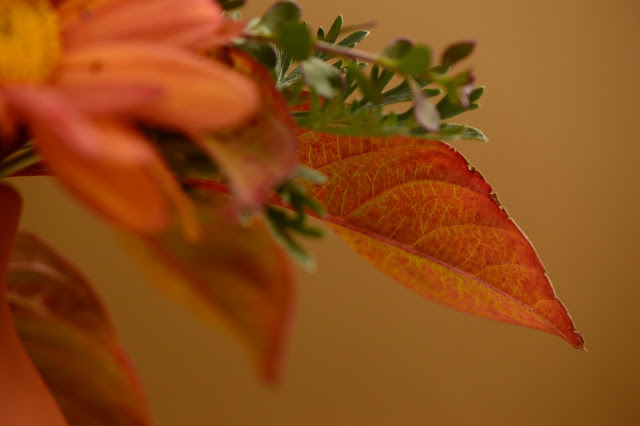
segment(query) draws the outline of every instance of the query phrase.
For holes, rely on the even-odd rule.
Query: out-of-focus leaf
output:
[[[262,64],[269,68],[273,68],[277,66],[277,57],[276,52],[273,45],[265,42],[253,41],[248,41],[243,44],[237,47],[248,53],[253,57],[257,59]]]
[[[442,123],[439,133],[439,136],[444,139],[459,139],[478,140],[487,143],[488,139],[483,132],[478,129],[468,125],[462,124],[446,123]]]
[[[583,348],[583,340],[577,332],[563,304],[558,300],[542,265],[529,241],[501,207],[490,187],[478,172],[471,168],[463,157],[442,142],[412,139],[407,137],[381,138],[345,137],[310,131],[299,131],[299,162],[321,172],[329,178],[323,185],[307,185],[308,192],[326,206],[331,227],[358,252],[386,274],[422,296],[457,309],[488,318],[538,329],[560,336],[577,348]]]
[[[270,32],[277,32],[286,24],[299,21],[302,12],[295,2],[287,1],[281,1],[272,5],[263,16],[258,23],[258,27],[266,30]]]
[[[6,280],[10,257],[14,242],[20,216],[21,202],[19,195],[13,189],[0,183],[0,425],[33,425],[66,426],[67,422],[25,351],[16,332],[8,301]]]
[[[395,67],[396,67],[405,73],[415,77],[419,77],[424,74],[425,74],[430,64],[430,58],[431,54],[429,48],[423,45],[414,45],[402,56],[392,61]]]
[[[295,280],[288,256],[273,240],[263,221],[257,217],[250,225],[244,226],[231,222],[227,214],[230,201],[229,196],[218,194],[194,194],[199,201],[198,212],[202,226],[202,237],[197,243],[186,240],[179,229],[172,229],[160,235],[144,239],[134,236],[123,236],[126,245],[155,285],[205,319],[222,326],[240,339],[248,349],[263,379],[270,383],[279,379],[283,353],[288,337],[294,293]]]
[[[305,82],[322,97],[330,98],[337,94],[339,90],[343,85],[341,74],[336,68],[317,58],[312,57],[302,63],[302,69]]]
[[[283,26],[279,34],[278,39],[281,45],[292,59],[297,60],[302,60],[308,58],[312,50],[312,46],[313,40],[306,23],[302,22],[292,22]]]
[[[464,41],[462,42],[456,43],[448,47],[443,53],[441,62],[444,67],[449,67],[453,65],[457,62],[465,58],[471,54],[475,46],[475,41]]]
[[[295,123],[289,113],[287,103],[277,89],[267,69],[250,56],[240,51],[231,51],[231,58],[236,68],[250,76],[260,84],[263,95],[263,108],[254,119],[240,128],[230,132],[212,135],[201,141],[200,145],[213,159],[227,178],[233,191],[242,207],[257,208],[262,204],[273,187],[290,177],[295,171],[297,142],[296,138]]]
[[[401,57],[407,54],[411,50],[414,45],[412,41],[407,38],[402,37],[396,39],[392,41],[392,43],[383,50],[382,55],[391,59],[396,59]]]
[[[452,101],[451,97],[447,96],[443,97],[436,105],[442,119],[444,120],[462,113],[469,110],[477,109],[479,105],[476,101],[481,97],[484,92],[485,88],[483,85],[472,90],[468,97],[468,106],[466,107],[457,102]]]
[[[151,424],[147,403],[135,373],[117,338],[108,314],[84,277],[64,259],[36,237],[28,234],[19,234],[10,262],[8,278],[8,292],[9,300],[20,339],[71,426],[139,426]]]

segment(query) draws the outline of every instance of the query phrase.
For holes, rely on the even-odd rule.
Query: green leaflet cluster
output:
[[[473,87],[474,78],[469,69],[452,75],[452,67],[473,52],[474,42],[466,41],[451,45],[442,54],[439,63],[434,63],[431,49],[425,45],[416,44],[405,38],[396,39],[378,55],[354,49],[369,35],[369,31],[359,30],[349,32],[343,26],[343,16],[338,16],[326,32],[321,26],[313,37],[307,22],[302,22],[300,8],[293,2],[280,2],[273,5],[262,17],[251,22],[239,46],[270,68],[279,88],[293,109],[299,127],[346,135],[373,136],[407,135],[428,139],[466,139],[487,140],[482,132],[470,126],[442,121],[479,106],[478,102],[484,91],[484,87]],[[409,107],[401,112],[391,111],[388,105],[408,103]]]

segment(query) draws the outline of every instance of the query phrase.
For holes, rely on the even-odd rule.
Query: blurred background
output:
[[[469,61],[486,92],[480,109],[462,116],[462,120],[485,131],[490,143],[463,141],[452,143],[492,184],[503,204],[535,245],[557,290],[585,339],[588,352],[579,351],[555,336],[477,318],[424,301],[376,271],[334,236],[312,245],[319,267],[315,274],[300,272],[299,303],[284,379],[277,388],[266,388],[257,380],[240,347],[225,335],[214,330],[154,291],[123,255],[108,228],[77,205],[46,178],[15,179],[26,201],[22,227],[39,233],[74,260],[92,278],[113,314],[120,335],[143,377],[158,426],[259,425],[558,425],[562,424],[607,425],[640,424],[640,326],[638,256],[640,252],[640,191],[638,187],[640,60],[638,55],[640,3],[634,0],[526,0],[395,0],[390,2],[322,1],[301,0],[305,17],[313,27],[329,26],[337,14],[343,14],[347,25],[376,21],[372,36],[360,48],[377,52],[398,35],[430,44],[439,53],[449,42],[476,38],[479,46]],[[244,12],[247,18],[261,14],[270,4],[265,0],[253,0]]]

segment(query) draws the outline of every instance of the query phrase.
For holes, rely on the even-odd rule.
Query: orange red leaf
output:
[[[310,131],[299,131],[299,162],[325,174],[329,179],[322,185],[308,185],[308,189],[328,209],[330,225],[349,245],[383,272],[424,297],[463,311],[488,318],[543,330],[563,338],[577,348],[583,348],[583,340],[577,332],[563,304],[557,299],[543,266],[530,242],[498,203],[492,189],[477,171],[470,167],[464,158],[450,147],[439,141],[424,141],[405,137],[383,138],[345,137]]]
[[[118,340],[108,315],[97,296],[82,275],[64,259],[36,237],[28,234],[19,234],[11,259],[8,278],[9,300],[20,339],[71,426],[89,425],[102,426],[143,426],[151,423],[146,400],[134,371]]]

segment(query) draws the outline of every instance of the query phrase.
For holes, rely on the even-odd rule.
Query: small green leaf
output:
[[[452,45],[447,48],[443,53],[441,62],[443,66],[448,67],[453,65],[471,54],[475,46],[475,41],[464,41]]]
[[[349,35],[340,41],[337,45],[343,47],[349,48],[353,48],[367,37],[370,33],[369,31],[359,30]]]
[[[309,167],[299,164],[296,170],[296,177],[300,178],[314,184],[320,184],[324,183],[327,179],[325,175],[318,171]]]
[[[485,86],[479,86],[473,90],[469,96],[469,102],[472,104],[478,101],[484,93],[486,88]]]
[[[293,238],[291,226],[291,220],[288,213],[283,210],[271,206],[267,206],[265,212],[266,223],[270,232],[274,239],[280,246],[286,250],[291,258],[302,267],[308,270],[315,270],[315,262],[313,258],[305,248],[297,241]]]
[[[468,125],[462,124],[446,123],[442,123],[441,128],[438,135],[446,139],[462,139],[477,140],[487,142],[488,139],[484,133],[478,129]]]
[[[402,57],[406,55],[410,51],[414,44],[407,38],[398,38],[391,43],[388,47],[383,50],[382,55],[388,58],[393,59],[397,59]]]
[[[272,32],[277,32],[286,24],[299,21],[301,16],[301,11],[297,4],[289,1],[281,1],[271,6],[263,16],[257,26]]]
[[[350,62],[348,66],[348,71],[350,75],[352,75],[360,90],[364,96],[363,101],[366,100],[374,102],[372,103],[378,104],[381,102],[382,96],[380,91],[365,75],[358,66],[357,62]]]
[[[335,43],[341,32],[343,24],[343,18],[340,14],[334,21],[331,27],[324,40],[327,42],[331,43]]]
[[[383,93],[382,105],[389,105],[394,103],[411,101],[413,98],[413,94],[406,80],[396,86]],[[426,97],[432,97],[440,95],[443,91],[438,88],[427,88],[422,90]],[[424,86],[426,82],[422,80],[415,80],[420,86]]]
[[[436,106],[443,120],[452,117],[469,110],[473,110],[479,107],[479,104],[475,103],[482,95],[484,91],[484,86],[475,88],[468,97],[469,104],[466,108],[458,102],[458,98],[454,96],[454,100],[451,99],[451,96],[446,96],[441,99]]]
[[[283,25],[279,32],[278,39],[279,42],[289,56],[295,60],[303,60],[309,57],[311,53],[313,40],[306,23],[294,22],[290,22]]]
[[[343,84],[342,78],[340,72],[334,67],[318,58],[312,57],[302,62],[301,66],[304,77],[304,81],[315,91],[321,96],[327,98],[331,98],[338,94]]]
[[[372,79],[380,90],[383,90],[388,84],[394,76],[394,72],[389,70],[385,69],[380,70],[379,64],[374,64],[372,68],[371,73]]]
[[[238,46],[242,50],[250,55],[264,65],[271,69],[277,66],[277,57],[276,52],[273,45],[269,43],[254,41],[250,40]]]
[[[399,58],[393,61],[394,65],[403,72],[409,75],[417,77],[425,74],[429,67],[431,59],[431,54],[429,48],[423,45],[417,45],[410,48],[406,54]]]

